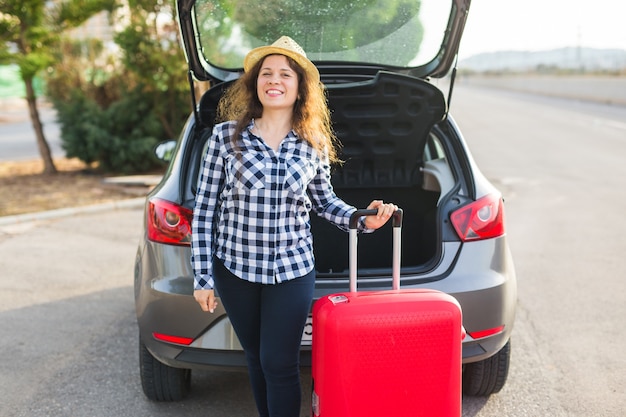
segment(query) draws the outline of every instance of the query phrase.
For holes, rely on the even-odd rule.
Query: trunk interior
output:
[[[440,90],[428,82],[404,75],[381,71],[371,80],[348,83],[327,84],[328,100],[332,115],[333,127],[342,145],[340,157],[344,163],[334,168],[332,181],[336,194],[350,204],[363,209],[375,198],[394,203],[404,210],[402,237],[402,267],[418,267],[432,259],[437,249],[436,221],[441,179],[437,172],[448,166],[443,158],[437,162],[430,159],[441,157],[428,154],[432,126],[443,118],[446,108],[444,97]],[[348,262],[348,234],[312,213],[311,218],[318,278],[347,276]],[[390,269],[392,252],[391,222],[372,234],[359,234],[359,273],[367,276],[366,268],[373,272]],[[215,119],[216,104],[227,85],[221,84],[203,94],[199,107],[200,124],[210,127]],[[439,164],[439,168],[428,169],[433,162]]]
[[[427,187],[424,182],[425,150],[432,126],[443,118],[446,108],[442,93],[434,86],[422,80],[393,73],[381,72],[370,81],[356,83],[328,85],[328,97],[335,130],[343,146],[341,156],[343,165],[334,169],[332,181],[336,194],[350,204],[363,209],[374,199],[395,203],[404,210],[402,237],[402,267],[417,267],[431,260],[437,250],[436,225],[437,204],[440,194],[438,187]],[[313,214],[311,218],[315,247],[316,267],[319,278],[347,274],[348,262],[348,234]],[[363,269],[387,269],[391,268],[392,248],[391,227],[390,222],[381,229],[371,234],[359,234],[358,265],[361,273],[367,274]]]

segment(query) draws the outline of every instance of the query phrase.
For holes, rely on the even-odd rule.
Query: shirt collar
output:
[[[288,143],[289,143],[297,141],[299,137],[296,132],[292,129],[287,135],[285,141],[283,142]],[[249,138],[255,137],[257,136],[252,133],[252,129],[254,126],[254,120],[252,119],[248,125],[246,129]]]

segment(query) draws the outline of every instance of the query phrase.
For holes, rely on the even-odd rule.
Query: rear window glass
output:
[[[195,8],[195,24],[202,55],[212,65],[226,69],[242,68],[246,52],[255,47],[270,44],[283,35],[290,36],[303,47],[311,61],[331,61],[367,63],[398,67],[416,67],[426,64],[436,57],[443,42],[453,0],[218,0],[197,0]]]

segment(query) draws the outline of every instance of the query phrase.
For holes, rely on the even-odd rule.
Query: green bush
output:
[[[56,103],[58,121],[61,126],[62,145],[68,157],[76,157],[88,163],[97,162],[99,170],[124,174],[148,171],[163,166],[154,155],[154,147],[164,139],[162,127],[153,110],[151,94],[143,92],[139,86],[105,109],[100,108],[93,99],[87,97],[79,91],[74,91],[70,100]]]
[[[173,8],[164,6],[160,0],[149,0],[136,3],[129,9],[130,24],[114,36],[115,43],[120,47],[119,51],[106,47],[100,39],[86,39],[62,38],[56,51],[56,62],[47,72],[47,95],[54,104],[61,129],[61,141],[68,157],[76,157],[89,164],[96,163],[101,171],[124,174],[144,172],[164,167],[152,152],[159,142],[177,137],[192,109],[185,61],[179,41],[177,27],[173,18],[170,25],[157,25],[156,18],[166,12],[173,12]]]
[[[76,157],[89,164],[98,160],[98,139],[105,135],[101,126],[101,112],[96,103],[90,100],[78,90],[74,90],[69,99],[65,100],[53,100],[57,113],[57,117],[61,130],[62,145],[68,157]]]

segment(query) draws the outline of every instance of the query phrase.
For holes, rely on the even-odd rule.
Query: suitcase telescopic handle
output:
[[[375,215],[379,212],[375,209],[358,209],[350,216],[349,227],[349,268],[350,292],[357,292],[357,248],[358,244],[357,229],[358,223],[361,217]],[[403,216],[403,211],[399,208],[394,213],[392,217],[393,236],[392,257],[392,288],[397,291],[400,286],[401,241],[401,232]]]

